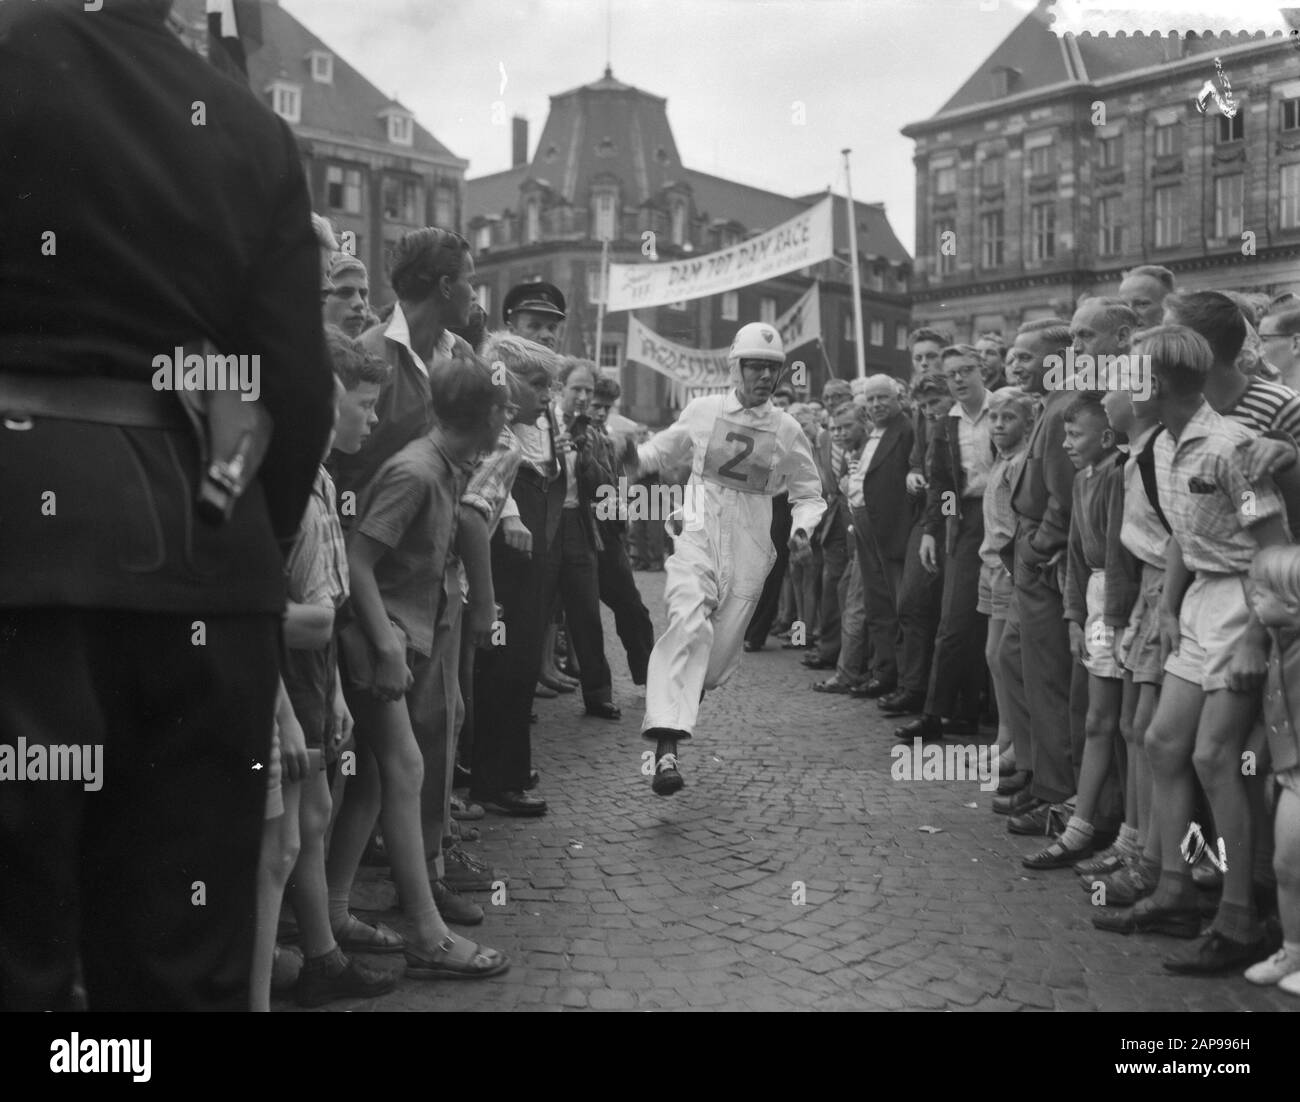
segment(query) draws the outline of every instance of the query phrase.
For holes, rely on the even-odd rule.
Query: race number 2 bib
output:
[[[775,431],[720,418],[715,423],[705,455],[702,476],[716,484],[742,492],[767,494],[777,444]]]

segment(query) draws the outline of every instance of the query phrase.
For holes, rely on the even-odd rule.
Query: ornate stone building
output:
[[[386,260],[393,243],[409,230],[431,224],[457,229],[462,223],[466,160],[456,157],[401,104],[389,98],[274,0],[260,3],[262,43],[248,53],[249,89],[288,122],[298,140],[315,210],[329,218],[339,233],[353,233],[356,252],[369,268],[372,300],[381,304],[393,298],[386,276]],[[194,49],[205,53],[207,36],[206,0],[173,0],[172,27]]]
[[[824,195],[785,196],[683,167],[667,117],[666,100],[616,80],[608,67],[600,80],[551,97],[550,112],[530,160],[527,122],[514,119],[511,169],[466,181],[466,231],[474,247],[480,294],[494,326],[501,324],[501,298],[514,283],[541,278],[561,288],[568,305],[564,352],[598,358],[603,369],[622,376],[624,412],[640,421],[660,425],[671,417],[676,398],[668,379],[643,366],[624,362],[628,312],[606,314],[600,349],[595,348],[602,239],[610,239],[610,262],[643,262],[646,232],[654,233],[655,255],[661,260],[714,251],[786,221]],[[697,348],[726,347],[741,323],[774,319],[796,302],[816,277],[821,283],[824,358],[814,352],[807,362],[812,386],[818,389],[829,373],[851,378],[855,371],[846,201],[839,199],[835,219],[836,260],[730,293],[636,312],[638,320],[668,339]],[[867,370],[905,374],[911,259],[895,236],[880,204],[856,203],[858,244],[863,289]]]
[[[1021,322],[1056,313],[1068,317],[1080,295],[1114,293],[1124,270],[1140,264],[1164,264],[1186,288],[1279,291],[1300,282],[1300,56],[1286,32],[1292,24],[1279,14],[1275,37],[1055,37],[1041,4],[988,57],[936,115],[901,131],[915,140],[917,235],[913,311],[916,323],[942,323],[963,340],[989,328],[1010,333]],[[1230,118],[1208,97],[1203,115],[1196,102],[1207,80],[1217,80],[1217,57],[1239,110]]]

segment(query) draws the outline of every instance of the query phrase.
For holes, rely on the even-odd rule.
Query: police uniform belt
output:
[[[36,418],[48,418],[136,428],[167,429],[189,429],[189,421],[175,393],[156,390],[148,383],[93,376],[43,375],[0,372],[0,416],[6,423]]]

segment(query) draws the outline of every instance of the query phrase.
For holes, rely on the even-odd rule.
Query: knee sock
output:
[[[1156,889],[1147,902],[1148,906],[1157,907],[1171,907],[1189,909],[1196,906],[1197,895],[1190,872],[1172,872],[1161,868]]]
[[[1137,856],[1140,852],[1137,828],[1125,824],[1120,827],[1116,841],[1115,848],[1120,855],[1127,857]]]
[[[1064,831],[1058,839],[1059,844],[1066,849],[1073,850],[1081,849],[1091,840],[1094,830],[1092,824],[1076,816],[1071,816]]]
[[[333,931],[338,932],[348,924],[349,912],[349,893],[345,891],[338,892],[330,891],[328,898],[328,910],[330,926]]]

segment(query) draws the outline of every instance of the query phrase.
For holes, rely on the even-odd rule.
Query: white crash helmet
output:
[[[760,359],[783,365],[785,361],[785,352],[780,335],[773,325],[761,322],[753,322],[745,325],[739,329],[734,338],[728,354],[728,362],[734,369],[742,359]]]

